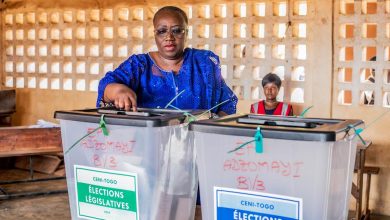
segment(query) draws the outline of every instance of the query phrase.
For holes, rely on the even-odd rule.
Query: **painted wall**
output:
[[[59,91],[55,91],[23,89],[16,89],[16,113],[12,117],[12,121],[13,125],[32,125],[37,123],[37,120],[41,119],[55,123],[59,123],[54,117],[54,112],[60,110],[73,110],[78,109],[93,108],[95,107],[96,99],[97,94],[92,92]]]

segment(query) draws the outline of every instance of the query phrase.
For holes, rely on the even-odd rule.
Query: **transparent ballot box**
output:
[[[363,121],[359,120],[325,119],[253,115],[236,115],[194,122],[190,126],[190,130],[194,131],[194,137],[196,152],[203,220],[222,219],[271,219],[269,215],[275,219],[347,219],[348,207],[352,184],[353,170],[355,159],[357,140],[352,128],[363,125]]]
[[[189,118],[180,111],[163,109],[147,109],[139,108],[137,112],[127,112],[109,108],[68,111],[55,111],[55,118],[60,120],[69,199],[72,219],[98,219],[171,220],[194,219],[196,196],[198,184],[195,162],[193,140],[190,136],[187,120]],[[191,114],[199,114],[195,111],[190,111]]]

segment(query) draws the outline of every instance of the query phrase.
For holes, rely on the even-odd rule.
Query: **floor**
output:
[[[62,194],[57,194],[41,196],[28,197],[24,197],[5,200],[0,200],[0,220],[6,220],[22,219],[27,220],[47,220],[51,219],[60,220],[67,220],[71,219],[69,208],[67,193],[60,193]],[[30,183],[1,185],[1,188],[5,190],[9,193],[18,193],[28,191],[37,191],[42,190],[46,191],[51,190],[61,190],[66,189],[66,184],[65,180],[53,180],[51,181]],[[8,180],[11,178],[14,180],[29,177],[29,173],[27,171],[15,170],[0,170],[0,181]],[[390,220],[389,216],[372,215],[370,220]],[[198,206],[196,220],[201,220],[200,208]],[[34,178],[44,178],[49,176],[36,173]]]
[[[67,193],[61,193],[61,194],[26,197],[22,197],[4,200],[0,200],[0,219],[5,220],[25,219],[27,220],[38,219],[36,220],[45,219],[54,219],[58,220],[67,219],[71,219],[69,208]],[[6,191],[9,194],[20,194],[28,192],[46,192],[56,190],[66,190],[66,183],[64,179],[61,180],[54,180],[42,182],[10,184],[4,184],[0,186],[2,190]],[[2,169],[0,172],[0,181],[20,180],[28,178],[30,175],[28,171],[16,169]],[[51,176],[34,172],[34,178],[47,178]]]

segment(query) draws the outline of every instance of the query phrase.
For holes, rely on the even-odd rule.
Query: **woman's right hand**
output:
[[[134,91],[125,85],[116,83],[112,83],[112,84],[107,85],[104,92],[104,101],[107,102],[114,103],[117,109],[125,109],[126,111],[130,111],[132,107],[132,111],[137,111],[137,97]]]

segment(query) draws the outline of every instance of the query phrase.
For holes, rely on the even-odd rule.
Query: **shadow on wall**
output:
[[[370,198],[370,207],[375,207],[375,209],[370,210],[374,213],[381,213],[381,214],[390,216],[390,207],[385,205],[390,203],[390,201],[388,201],[389,197],[384,195],[390,190],[388,186],[388,180],[390,180],[390,169],[387,167],[380,167],[380,170],[378,175],[376,176],[372,176],[372,179],[375,185],[372,186],[375,186],[370,188],[374,188],[378,190],[376,192],[378,196],[373,197],[372,195]],[[371,191],[370,195],[374,194]]]
[[[373,143],[367,151],[366,158],[366,166],[374,165],[380,168],[378,175],[372,175],[370,195],[369,207],[373,213],[380,213],[384,215],[390,215],[390,189],[389,185],[390,179],[390,170],[389,163],[390,159],[389,148],[388,144],[384,143]],[[371,208],[374,207],[374,209]]]
[[[22,120],[27,114],[31,115],[35,114],[33,113],[38,111],[37,110],[33,110],[35,109],[28,106],[32,106],[33,103],[31,101],[31,95],[29,91],[22,89],[16,89],[16,112],[12,118],[12,125],[15,126],[19,125],[23,125]]]

